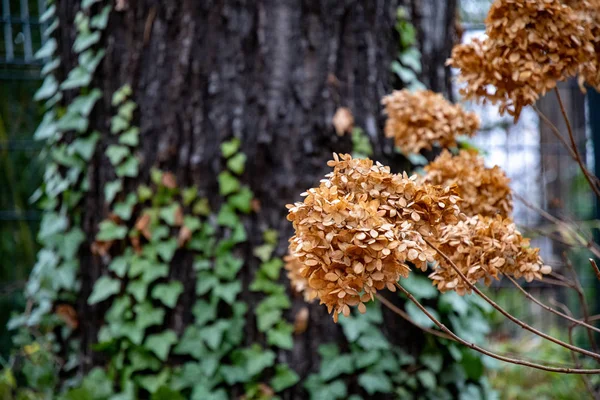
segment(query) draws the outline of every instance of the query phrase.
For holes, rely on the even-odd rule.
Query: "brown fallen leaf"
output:
[[[192,232],[188,227],[184,226],[182,226],[179,232],[178,237],[178,248],[180,248],[184,246],[191,237],[192,236]]]
[[[59,304],[56,308],[55,314],[68,326],[72,329],[76,329],[79,323],[78,321],[77,314],[75,310],[71,305],[65,304]]]
[[[147,213],[143,213],[141,217],[137,220],[135,224],[135,228],[141,232],[144,237],[148,240],[150,240],[152,236],[149,226],[151,218],[149,214]]]
[[[354,125],[354,118],[352,113],[349,109],[344,107],[339,107],[333,117],[332,122],[338,136],[342,136],[346,133],[350,133]]]
[[[173,189],[177,187],[177,183],[176,178],[173,173],[169,172],[165,172],[162,176],[161,183],[166,187],[170,189]]]
[[[309,311],[308,307],[303,307],[296,313],[294,323],[294,333],[298,335],[303,333],[307,330],[309,318]]]

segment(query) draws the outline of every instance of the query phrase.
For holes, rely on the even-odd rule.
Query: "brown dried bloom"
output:
[[[358,305],[359,311],[365,312],[364,302],[371,300],[376,291],[386,287],[393,291],[399,278],[408,276],[410,269],[406,262],[411,262],[425,271],[428,262],[432,262],[434,253],[425,243],[422,236],[436,234],[440,223],[455,223],[459,212],[455,187],[441,187],[416,183],[416,177],[391,173],[389,168],[368,159],[354,159],[349,155],[334,155],[334,159],[327,164],[335,169],[322,180],[319,187],[309,189],[304,195],[304,201],[287,206],[289,210],[288,220],[293,222],[295,234],[290,240],[290,255],[298,261],[289,265],[295,286],[305,287],[314,291],[322,304],[326,304],[336,321],[339,314],[349,315],[351,306]]]
[[[381,102],[385,106],[388,117],[385,127],[385,135],[390,138],[394,138],[396,146],[409,153],[417,153],[424,149],[431,149],[435,143],[442,147],[456,146],[456,136],[461,135],[473,136],[479,127],[479,120],[476,114],[466,111],[459,105],[455,105],[449,102],[440,94],[427,90],[412,92],[404,89],[385,96]]]
[[[594,47],[594,55],[582,65],[578,79],[581,89],[585,92],[584,83],[587,83],[597,90],[600,90],[600,0],[574,0],[567,3],[573,8],[584,26],[589,27],[593,39],[592,43]]]
[[[294,256],[289,254],[284,257],[285,266],[284,266],[287,272],[287,276],[290,281],[291,286],[295,292],[302,293],[306,302],[311,302],[319,295],[316,291],[312,289],[308,286],[308,281],[300,272],[303,266],[303,264]]]
[[[455,46],[447,63],[460,70],[459,81],[466,82],[466,87],[461,89],[461,93],[466,99],[489,100],[494,104],[499,103],[501,113],[507,112],[517,120],[524,106],[534,103],[539,97],[555,87],[557,82],[577,74],[582,65],[595,57],[595,50],[592,44],[593,37],[588,26],[581,23],[581,19],[573,9],[558,0],[496,0],[492,5],[486,20],[486,37],[483,41],[475,40],[471,43]]]
[[[434,161],[424,167],[426,174],[422,179],[425,183],[446,186],[456,184],[462,201],[460,205],[461,212],[469,216],[474,216],[480,214],[486,216],[493,216],[497,214],[506,217],[510,215],[513,209],[512,200],[512,194],[509,185],[510,180],[498,166],[491,168],[485,167],[483,158],[473,151],[461,150],[457,156],[453,156],[449,151],[444,150]]]
[[[523,238],[511,218],[474,216],[456,224],[442,227],[437,242],[437,247],[451,259],[473,285],[483,278],[486,285],[490,285],[492,278],[499,279],[498,274],[503,274],[513,276],[517,278],[523,277],[529,282],[535,279],[542,279],[542,275],[550,273],[552,268],[544,265],[539,255],[539,249],[530,247],[528,238]],[[468,285],[443,258],[436,256],[437,265],[429,277],[441,292],[455,290],[458,294],[463,295],[470,292]]]

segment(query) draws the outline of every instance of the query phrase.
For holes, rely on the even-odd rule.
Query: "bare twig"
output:
[[[599,398],[598,394],[594,392],[593,386],[590,381],[588,376],[581,374],[581,378],[586,388],[586,389],[594,400],[598,400]],[[571,357],[576,368],[581,368],[581,364],[577,356],[574,352],[570,352]],[[568,333],[569,343],[572,344],[574,343],[573,338],[573,329],[575,326],[575,324],[571,324],[568,329]]]
[[[472,349],[490,357],[513,364],[527,366],[533,368],[552,372],[556,372],[570,374],[595,374],[600,373],[600,369],[590,369],[570,368],[554,367],[503,356],[495,353],[463,339],[454,333],[442,323],[433,316],[415,297],[397,282],[396,285],[408,298],[412,302],[436,325],[443,331],[458,342]]]
[[[484,300],[497,310],[503,315],[510,320],[521,327],[545,339],[568,349],[588,356],[597,360],[600,360],[600,355],[595,353],[570,344],[555,338],[537,329],[532,327],[519,319],[515,317],[492,300],[474,285],[473,285],[448,256],[427,239],[423,238],[426,243],[446,260],[454,270],[468,286],[472,290],[480,296]]]
[[[600,270],[597,265],[594,259],[590,258],[589,257],[589,261],[594,270],[596,276],[599,281],[600,279]]]
[[[578,320],[549,306],[544,304],[534,297],[521,286],[515,279],[507,275],[503,275],[507,278],[513,283],[515,287],[525,295],[528,299],[532,301],[536,304],[548,311],[566,319],[577,325],[580,325],[600,333],[600,329],[586,323],[586,322]]]
[[[385,305],[389,309],[393,312],[409,322],[418,328],[426,332],[441,338],[452,340],[454,340],[451,336],[439,331],[425,327],[419,324],[415,321],[403,310],[399,308],[392,303],[380,294],[376,294],[375,297]]]
[[[600,190],[595,183],[594,183],[590,173],[587,170],[584,164],[576,144],[572,128],[560,95],[559,89],[557,87],[554,89],[559,105],[560,109],[566,124],[572,149],[574,153],[576,160],[591,188],[598,197],[600,197]]]

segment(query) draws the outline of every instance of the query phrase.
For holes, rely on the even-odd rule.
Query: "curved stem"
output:
[[[467,277],[463,274],[452,260],[444,253],[427,239],[423,237],[424,241],[433,249],[445,259],[454,270],[468,286],[472,290],[476,293],[483,299],[491,305],[503,315],[521,327],[541,337],[567,349],[586,355],[597,360],[600,360],[600,355],[565,342],[548,335],[534,328],[515,317],[497,304],[487,296],[467,279]]]
[[[500,355],[469,342],[461,338],[434,317],[414,296],[398,283],[395,285],[433,322],[442,330],[458,342],[472,349],[490,357],[513,364],[527,366],[533,368],[552,372],[556,372],[570,374],[596,374],[600,373],[600,369],[584,369],[572,368],[552,367],[544,365],[508,357]]]
[[[418,328],[426,332],[441,338],[450,340],[454,340],[451,336],[439,331],[425,327],[419,324],[415,321],[403,310],[394,305],[394,304],[380,294],[375,294],[375,297],[385,305],[389,309],[393,312],[409,322]]]
[[[600,191],[593,181],[591,175],[587,170],[579,153],[574,136],[572,128],[561,98],[559,90],[556,86],[554,90],[559,104],[561,112],[566,124],[572,149],[575,156],[576,160],[591,188],[598,197],[600,197]]]
[[[583,326],[587,328],[595,331],[600,333],[600,329],[588,324],[585,322],[572,317],[567,314],[561,312],[541,302],[524,289],[515,279],[507,275],[503,275],[507,278],[514,284],[517,289],[523,293],[527,298],[546,310],[570,321],[577,325]]]

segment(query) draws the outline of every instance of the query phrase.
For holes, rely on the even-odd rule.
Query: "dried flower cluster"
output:
[[[456,184],[462,201],[460,205],[461,212],[469,216],[483,215],[490,216],[500,215],[506,217],[510,215],[513,209],[512,200],[512,194],[509,185],[510,180],[498,166],[491,168],[485,167],[483,158],[473,151],[461,150],[457,156],[453,156],[449,151],[444,150],[434,161],[424,167],[426,174],[422,179],[426,183],[445,186]]]
[[[589,25],[584,24],[579,14],[560,0],[496,0],[492,5],[486,20],[486,37],[483,41],[475,40],[471,43],[455,46],[448,64],[461,70],[459,80],[465,82],[467,86],[460,91],[468,99],[484,99],[499,104],[501,113],[507,112],[517,120],[523,107],[533,103],[547,91],[555,87],[557,82],[576,75],[585,66],[587,75],[594,76],[597,72],[595,66],[590,61],[596,59],[593,37]]]
[[[295,234],[290,240],[290,255],[298,261],[288,262],[288,270],[294,287],[313,290],[307,297],[317,297],[337,319],[339,314],[349,315],[350,306],[358,305],[359,311],[365,312],[364,302],[371,300],[376,291],[386,287],[390,290],[395,290],[394,285],[400,277],[406,277],[410,270],[406,263],[410,262],[425,270],[428,262],[434,262],[434,253],[423,240],[423,235],[437,235],[439,225],[456,223],[459,212],[455,186],[445,188],[417,183],[415,177],[391,173],[389,168],[368,159],[354,159],[349,155],[334,155],[334,159],[327,164],[334,169],[321,183],[319,187],[309,189],[303,202],[288,205],[289,212],[288,219],[293,222]]]
[[[595,55],[582,65],[579,78],[580,87],[583,89],[586,82],[598,90],[600,90],[600,0],[575,0],[567,2],[574,9],[582,23],[583,26],[590,29],[593,40],[594,51]]]
[[[437,143],[442,147],[456,146],[456,136],[461,135],[473,136],[479,127],[479,118],[473,113],[467,112],[459,105],[455,105],[447,101],[442,95],[426,90],[412,93],[406,89],[399,91],[395,91],[382,99],[382,103],[385,107],[388,117],[385,128],[386,137],[394,138],[396,146],[409,153],[417,153],[424,149],[431,149],[433,145]]]
[[[529,282],[535,279],[542,279],[542,275],[550,273],[552,268],[544,265],[539,255],[539,249],[529,247],[529,239],[523,238],[511,218],[474,216],[455,224],[442,227],[437,242],[438,248],[449,257],[473,285],[482,278],[486,285],[490,285],[492,278],[497,279],[500,273],[518,278],[523,277]],[[471,292],[469,286],[443,258],[437,257],[439,263],[430,277],[441,292],[454,290],[461,295]]]

